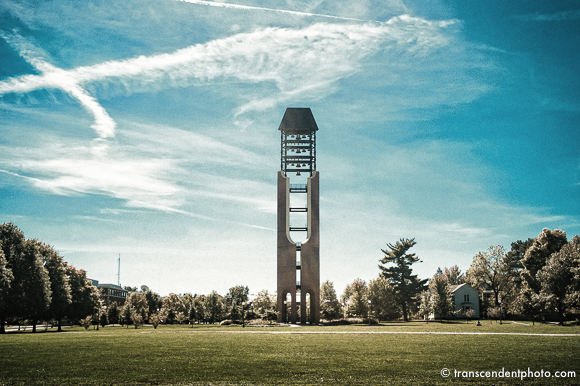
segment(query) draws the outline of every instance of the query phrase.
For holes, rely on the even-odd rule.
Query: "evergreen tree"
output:
[[[154,292],[149,289],[148,288],[146,292],[145,290],[145,297],[147,302],[148,308],[148,315],[152,315],[159,312],[160,308],[162,307],[162,303],[160,295]]]
[[[120,310],[118,305],[117,302],[111,302],[107,310],[108,319],[109,323],[114,324],[112,325],[119,323],[120,315]]]
[[[522,262],[525,256],[526,251],[533,245],[534,239],[529,238],[525,241],[519,240],[511,243],[511,250],[506,253],[505,260],[506,263],[511,276],[519,276],[520,271],[524,268]]]
[[[413,239],[401,239],[395,245],[387,244],[390,250],[381,250],[386,255],[379,261],[384,265],[378,265],[382,271],[381,275],[387,279],[394,287],[397,301],[401,308],[404,320],[408,322],[408,316],[412,308],[415,304],[418,296],[426,287],[427,279],[419,280],[417,276],[412,274],[411,265],[421,260],[412,253],[408,254],[407,251],[417,243]]]

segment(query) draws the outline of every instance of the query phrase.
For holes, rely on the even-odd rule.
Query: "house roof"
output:
[[[463,287],[466,286],[473,288],[469,284],[465,283],[458,285],[454,285],[450,286],[451,292],[452,293],[456,292],[458,289]]]

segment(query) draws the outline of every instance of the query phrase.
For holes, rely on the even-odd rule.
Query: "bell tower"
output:
[[[278,173],[277,223],[277,300],[278,322],[303,323],[318,323],[320,312],[319,233],[319,175],[316,169],[316,132],[318,128],[310,108],[287,108],[279,127],[281,134],[281,169]]]

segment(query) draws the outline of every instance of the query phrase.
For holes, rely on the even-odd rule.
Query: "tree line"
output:
[[[222,324],[243,323],[253,319],[254,323],[257,319],[271,323],[277,319],[275,296],[266,290],[260,291],[250,302],[248,286],[238,285],[230,288],[228,293],[223,296],[214,291],[207,295],[179,294],[171,293],[166,298],[147,288],[144,292],[134,292],[129,295],[125,303],[121,306],[114,302],[107,307],[101,309],[99,315],[94,316],[102,326],[109,324],[134,325],[135,329],[146,322],[157,328],[159,324],[170,324],[195,323],[200,324],[221,322]]]
[[[61,331],[61,321],[66,317],[70,319],[79,319],[95,313],[100,306],[99,298],[96,288],[87,280],[86,271],[70,266],[50,245],[35,239],[25,239],[23,232],[10,222],[0,225],[0,333],[5,333],[5,325],[7,321],[19,324],[25,320],[30,321],[35,332],[37,322],[44,320],[56,320],[58,324],[58,330]]]
[[[357,279],[347,286],[339,300],[331,282],[325,281],[321,287],[321,317],[325,319],[374,317],[378,320],[390,320],[402,318],[406,321],[411,317],[425,318],[434,315],[453,317],[459,313],[464,317],[473,317],[474,310],[456,310],[452,294],[453,287],[466,283],[479,291],[480,312],[487,317],[496,318],[506,314],[536,320],[539,316],[556,318],[561,325],[568,316],[579,317],[580,297],[580,238],[578,234],[568,241],[564,231],[557,229],[551,230],[546,228],[535,238],[513,242],[510,251],[506,251],[502,245],[491,246],[486,250],[475,255],[469,268],[464,275],[456,264],[450,268],[438,269],[433,278],[421,280],[413,274],[411,266],[420,260],[408,250],[417,243],[412,239],[402,239],[394,244],[387,244],[388,249],[382,251],[385,255],[381,260],[379,277],[366,283],[363,279]]]
[[[322,283],[320,291],[321,318],[327,320],[358,318],[373,318],[378,321],[424,317],[433,314],[452,316],[456,309],[451,295],[452,287],[466,282],[480,291],[481,311],[491,317],[506,312],[527,317],[533,320],[542,314],[556,314],[561,324],[568,313],[575,311],[580,303],[580,239],[578,235],[568,242],[565,232],[546,228],[536,238],[512,243],[511,250],[506,252],[502,246],[490,246],[487,251],[477,253],[465,275],[457,266],[438,270],[431,279],[418,279],[411,266],[421,260],[409,251],[416,243],[414,239],[402,239],[382,250],[384,255],[380,260],[378,277],[368,282],[359,278],[347,285],[339,299],[332,282],[328,280]],[[209,295],[171,294],[164,298],[145,286],[139,292],[136,288],[124,287],[131,292],[123,306],[113,302],[107,306],[96,288],[87,280],[85,271],[71,266],[48,244],[34,239],[25,239],[23,234],[12,222],[0,225],[0,332],[5,332],[5,322],[19,323],[28,319],[35,329],[37,320],[57,320],[59,332],[64,318],[90,325],[124,324],[138,326],[148,321],[156,327],[161,323],[243,323],[249,320],[259,320],[271,323],[277,319],[276,295],[264,290],[250,297],[248,286],[234,285],[224,297],[213,290]],[[481,295],[487,292],[491,297]]]

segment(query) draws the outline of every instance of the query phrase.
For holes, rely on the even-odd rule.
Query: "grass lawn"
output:
[[[481,328],[472,323],[413,323],[390,323],[379,326],[250,327],[202,326],[161,326],[155,330],[151,327],[134,328],[110,327],[98,330],[70,329],[66,332],[12,333],[0,336],[0,384],[45,385],[87,384],[94,385],[172,384],[324,384],[355,385],[398,384],[420,385],[447,384],[565,384],[580,384],[580,327],[538,324],[530,326],[506,322],[502,325],[486,322]],[[497,378],[481,377],[463,378],[455,376],[455,371],[499,371],[503,368],[507,371],[550,371],[552,377],[556,371],[576,371],[576,377],[556,378]],[[440,376],[443,368],[449,369],[452,375],[447,378]],[[465,334],[471,332],[493,333],[482,335]],[[517,335],[517,333],[558,335]]]

